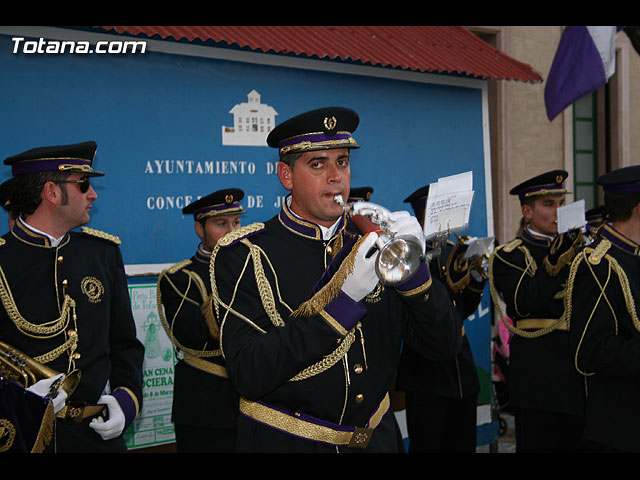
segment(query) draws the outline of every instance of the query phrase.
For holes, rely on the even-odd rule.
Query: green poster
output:
[[[143,366],[143,403],[141,411],[131,426],[124,434],[127,446],[130,449],[155,446],[175,442],[174,428],[171,419],[175,357],[172,345],[161,324],[158,314],[156,296],[156,284],[146,284],[130,285],[129,290],[134,318],[136,323],[138,337],[143,343],[145,347],[145,356]]]

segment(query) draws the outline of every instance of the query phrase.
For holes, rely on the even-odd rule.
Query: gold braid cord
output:
[[[220,298],[217,288],[215,277],[215,259],[219,249],[239,240],[250,250],[246,260],[252,259],[256,281],[263,306],[273,325],[279,327],[284,326],[285,322],[281,317],[276,308],[273,290],[265,274],[261,256],[265,257],[276,279],[276,285],[279,301],[292,311],[281,298],[277,284],[277,275],[264,251],[244,238],[250,233],[264,229],[262,222],[248,225],[228,234],[219,241],[212,253],[210,263],[210,273],[212,289],[212,297],[218,316],[220,307],[226,310],[220,329],[222,338],[223,326],[229,311],[251,325],[263,334],[267,333],[245,316],[231,308],[240,280],[244,274],[247,263],[239,277],[230,304],[226,305]],[[354,246],[350,255],[345,260],[332,280],[332,286],[327,285],[300,308],[290,316],[300,315],[302,310],[308,315],[321,311],[332,291],[337,295],[336,284],[338,292],[347,273],[352,271],[355,260],[355,252],[362,238]],[[336,349],[317,363],[306,368],[293,377],[288,381],[295,381],[304,380],[327,370],[340,361],[346,354],[355,340],[355,326],[342,340]],[[318,301],[321,296],[324,300]]]
[[[42,339],[54,337],[63,333],[69,323],[70,318],[75,314],[75,301],[69,296],[65,294],[60,316],[56,319],[52,321],[40,324],[31,323],[22,316],[19,311],[16,304],[6,277],[2,268],[0,266],[0,299],[9,317],[17,328],[25,335],[34,338]],[[66,351],[75,351],[78,339],[77,335],[71,335],[65,342],[51,351],[39,356],[33,358],[40,363],[47,363],[57,358]]]
[[[265,274],[264,268],[261,259],[261,255],[265,253],[258,247],[247,240],[243,238],[242,243],[249,247],[251,257],[253,261],[254,270],[256,282],[261,300],[263,306],[273,325],[277,327],[281,327],[285,325],[285,323],[278,311],[276,307],[273,291],[269,282]]]
[[[326,356],[319,362],[304,369],[295,376],[290,379],[290,381],[297,381],[306,379],[323,372],[327,370],[340,361],[348,352],[355,340],[355,326],[341,341],[337,349],[330,354]]]
[[[213,305],[216,313],[216,317],[220,319],[220,314],[219,309],[221,305],[230,311],[230,307],[224,304],[220,298],[217,289],[217,284],[215,278],[215,271],[214,267],[215,263],[215,259],[220,248],[225,247],[242,238],[250,234],[264,229],[264,224],[260,222],[256,222],[242,227],[227,234],[218,241],[213,250],[210,258],[209,269],[212,292]],[[246,320],[249,319],[234,311],[240,317]]]
[[[471,263],[469,260],[464,258],[464,254],[455,255],[461,247],[463,242],[470,237],[464,236],[466,237],[459,237],[452,251],[447,260],[445,276],[447,284],[453,293],[461,293],[466,288],[470,281]],[[457,272],[465,272],[463,276],[457,281],[453,281],[450,274],[451,269]]]
[[[580,230],[578,236],[574,241],[568,250],[558,257],[556,264],[550,263],[548,255],[544,260],[543,263],[547,273],[551,276],[555,276],[567,265],[571,263],[584,242],[584,238]],[[551,255],[556,253],[556,251],[561,247],[554,242],[551,246],[550,253]],[[564,237],[562,241],[567,241]]]
[[[186,260],[162,271],[159,276],[156,289],[156,299],[159,317],[164,330],[175,348],[192,355],[196,357],[213,357],[221,355],[221,349],[209,350],[204,350],[206,346],[201,350],[191,349],[181,344],[173,334],[173,325],[185,301],[189,302],[197,306],[201,305],[187,296],[190,289],[192,280],[196,285],[204,302],[207,300],[207,292],[203,280],[195,273],[189,270],[183,268],[191,263],[191,260]],[[170,324],[165,317],[160,286],[162,279],[165,279],[169,285],[182,299],[181,303],[172,319]],[[181,292],[171,280],[168,274],[173,274],[181,269],[190,278],[185,292]],[[211,327],[207,325],[211,332]]]
[[[300,305],[293,313],[292,316],[297,317],[308,317],[319,313],[333,300],[337,297],[347,276],[353,272],[357,250],[367,236],[363,236],[355,243],[348,256],[342,262],[340,266],[329,282],[325,285],[308,300]]]
[[[571,266],[567,286],[567,294],[565,298],[565,313],[569,323],[572,313],[572,296],[575,280],[579,266],[584,262],[601,292],[585,324],[575,356],[574,361],[576,369],[584,376],[594,375],[583,371],[578,367],[578,353],[589,325],[601,300],[604,299],[610,310],[613,317],[616,336],[618,332],[618,321],[614,307],[610,302],[605,292],[610,280],[612,270],[618,277],[627,309],[634,327],[640,333],[640,322],[638,318],[634,299],[629,285],[628,278],[624,271],[615,258],[606,253],[611,246],[609,240],[604,239],[594,248],[586,248],[580,252]],[[607,262],[607,281],[602,285],[591,265],[599,265],[603,259]]]
[[[517,291],[525,275],[533,276],[537,270],[537,266],[533,258],[527,248],[514,241],[504,246],[500,246],[496,248],[489,258],[488,272],[490,291],[496,309],[502,322],[509,331],[514,334],[526,338],[536,338],[549,333],[565,322],[566,313],[562,315],[559,319],[548,326],[537,330],[533,332],[519,329],[507,322],[500,306],[499,299],[499,295],[494,284],[493,266],[495,257],[498,256],[501,261],[514,268],[523,272],[518,283],[514,297],[517,297]],[[507,261],[498,255],[498,252],[503,249],[508,252],[512,251],[515,247],[525,255],[526,266],[524,269]]]

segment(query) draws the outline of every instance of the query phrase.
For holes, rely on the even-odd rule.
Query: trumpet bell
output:
[[[67,397],[70,397],[75,391],[77,387],[80,382],[81,376],[81,370],[75,369],[66,375],[62,381],[59,388],[63,390],[67,393]]]
[[[422,247],[414,238],[410,237],[396,236],[385,244],[379,251],[375,267],[377,275],[384,285],[393,286],[404,282],[410,279],[417,271],[421,263]]]

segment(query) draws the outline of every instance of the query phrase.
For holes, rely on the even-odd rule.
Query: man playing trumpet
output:
[[[210,269],[215,308],[220,326],[221,346],[231,380],[241,396],[238,429],[238,452],[342,452],[347,451],[396,452],[402,450],[402,439],[388,402],[403,340],[431,358],[452,358],[459,348],[461,326],[440,286],[432,285],[428,266],[423,262],[408,280],[393,286],[384,285],[375,272],[376,254],[368,255],[379,237],[376,231],[363,235],[356,231],[342,206],[334,198],[349,199],[352,149],[359,148],[352,135],[360,119],[350,108],[330,107],[303,113],[277,126],[269,135],[267,144],[279,150],[278,176],[284,188],[290,191],[279,214],[266,222],[250,224],[222,238],[213,252]],[[412,236],[424,246],[421,226],[406,212],[393,212],[388,220],[391,234]]]

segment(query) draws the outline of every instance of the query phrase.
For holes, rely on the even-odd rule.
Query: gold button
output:
[[[332,248],[331,246],[327,246],[326,249],[327,253],[330,254],[332,253]]]
[[[59,256],[57,259],[57,262],[61,264],[63,261],[63,256]]]
[[[358,374],[362,373],[363,371],[364,370],[362,365],[360,364],[355,364],[354,367],[354,372]]]
[[[81,354],[79,352],[75,352],[72,356],[73,359],[76,360],[80,358],[81,358]]]
[[[69,280],[65,279],[62,281],[62,285],[66,287],[68,285],[68,281]]]
[[[355,398],[356,403],[361,403],[364,399],[364,395],[362,394],[357,394]]]
[[[71,337],[73,337],[77,335],[77,332],[74,330],[72,329],[68,331],[68,335]]]

